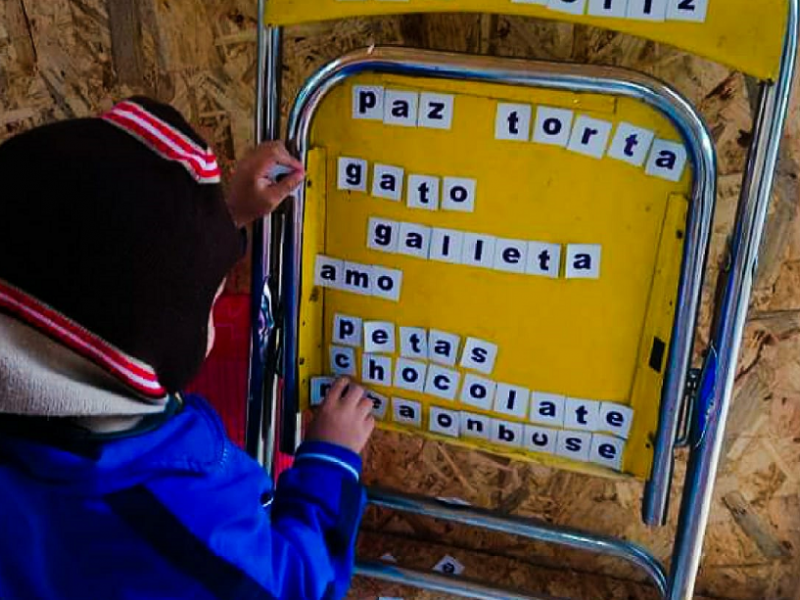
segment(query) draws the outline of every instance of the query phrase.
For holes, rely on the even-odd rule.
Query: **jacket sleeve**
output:
[[[293,467],[282,474],[275,492],[261,466],[227,441],[224,456],[211,472],[154,483],[151,488],[161,501],[221,561],[234,568],[264,592],[264,597],[297,600],[332,600],[343,598],[349,588],[354,562],[356,536],[365,505],[365,492],[360,482],[361,460],[358,455],[342,447],[320,442],[305,442],[299,449]]]
[[[272,522],[275,533],[292,546],[307,553],[303,570],[308,569],[310,577],[318,577],[323,566],[328,575],[309,585],[316,587],[317,597],[328,599],[342,598],[347,592],[354,565],[355,545],[358,529],[365,506],[365,493],[360,482],[361,460],[358,455],[342,447],[322,442],[305,442],[298,450],[293,467],[281,475],[272,507]],[[318,538],[309,544],[308,535],[311,531]]]

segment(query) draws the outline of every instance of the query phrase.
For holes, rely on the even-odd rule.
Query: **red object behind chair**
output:
[[[241,447],[245,445],[247,380],[248,375],[250,327],[249,312],[249,297],[245,295],[222,295],[216,304],[214,311],[216,338],[214,349],[204,364],[199,375],[190,385],[186,391],[204,396],[220,414],[230,438]],[[275,464],[275,479],[285,470],[291,467],[293,460],[291,455],[277,453]]]
[[[222,295],[216,304],[214,311],[216,330],[216,339],[214,349],[204,364],[198,376],[190,385],[187,391],[191,393],[197,393],[207,398],[220,415],[232,440],[240,446],[244,447],[246,420],[246,405],[249,341],[249,297],[245,295]]]

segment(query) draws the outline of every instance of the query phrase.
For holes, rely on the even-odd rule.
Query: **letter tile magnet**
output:
[[[557,440],[558,430],[543,427],[534,425],[526,425],[524,431],[524,440],[523,445],[530,451],[549,454],[555,454],[557,447]]]
[[[508,446],[521,447],[523,442],[524,427],[521,423],[517,423],[495,419],[492,422],[492,427],[490,439],[494,443]]]
[[[460,365],[462,368],[476,371],[490,376],[494,368],[497,357],[498,349],[497,345],[477,338],[469,337],[466,341],[462,354]]]
[[[389,402],[389,398],[371,390],[366,390],[366,397],[370,399],[373,403],[372,415],[377,420],[384,420]]]
[[[342,314],[336,314],[334,317],[332,338],[334,343],[354,347],[361,347],[362,320],[360,318]]]
[[[425,363],[405,358],[397,358],[394,379],[394,386],[397,388],[420,393],[424,392],[428,365]]]
[[[433,396],[447,400],[454,400],[458,391],[460,376],[458,372],[453,370],[447,369],[434,364],[429,365],[424,393]]]
[[[431,329],[429,333],[429,342],[428,347],[430,361],[447,366],[455,366],[457,360],[460,343],[460,336],[455,334],[435,329]]]
[[[581,432],[562,430],[557,433],[557,442],[556,455],[566,458],[582,462],[588,462],[590,455],[592,434],[587,432]]]
[[[459,437],[460,419],[459,411],[450,410],[431,405],[429,416],[429,429],[431,432],[453,437]]]
[[[396,302],[400,301],[403,274],[400,270],[381,267],[377,266],[372,266],[373,284],[371,291],[372,296]]]
[[[315,269],[314,284],[318,286],[334,289],[341,289],[344,275],[344,261],[321,255],[317,255],[315,261]]]
[[[467,404],[485,410],[491,410],[493,405],[497,387],[495,382],[467,372],[465,376],[460,398],[462,403]]]
[[[356,376],[356,356],[355,349],[351,347],[333,345],[330,349],[330,363],[331,371],[338,376]]]
[[[364,322],[364,350],[368,353],[376,353],[393,354],[395,351],[395,328],[394,324],[390,322],[370,321]]]
[[[347,191],[366,192],[367,180],[367,170],[368,166],[366,160],[350,157],[340,157],[338,160],[338,189]]]
[[[384,88],[379,86],[361,86],[357,85],[353,87],[353,94],[352,117],[355,119],[365,119],[382,121],[384,112]]]
[[[492,420],[488,416],[461,411],[461,422],[460,429],[462,437],[489,440],[491,433],[491,424]]]
[[[412,426],[417,428],[421,427],[422,417],[422,412],[421,403],[401,398],[392,398],[393,420],[395,423]]]
[[[590,456],[589,460],[593,463],[618,471],[622,471],[622,463],[626,444],[624,440],[617,438],[600,434],[593,434]]]
[[[334,378],[325,376],[326,377],[312,377],[310,383],[310,406],[317,406],[321,404],[334,382]]]
[[[415,327],[400,327],[400,350],[401,356],[408,358],[414,358],[427,361],[429,357],[428,354],[428,334],[426,329]]]

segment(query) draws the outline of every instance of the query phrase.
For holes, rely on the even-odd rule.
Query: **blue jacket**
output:
[[[343,598],[353,569],[355,539],[365,500],[360,480],[360,457],[348,450],[322,442],[307,442],[299,449],[294,467],[282,475],[274,495],[271,483],[259,465],[228,441],[218,416],[201,398],[189,396],[182,410],[153,431],[102,443],[87,444],[78,452],[22,437],[0,435],[0,600],[67,599],[71,600],[156,599],[248,599],[286,598],[291,600]]]

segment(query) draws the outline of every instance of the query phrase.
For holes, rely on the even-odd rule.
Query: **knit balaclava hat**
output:
[[[217,159],[179,113],[170,107],[141,97],[120,103],[102,117],[70,120],[33,129],[0,144],[0,310],[21,320],[102,367],[147,400],[181,390],[198,371],[206,352],[208,319],[215,293],[224,277],[243,252],[243,240],[232,221],[224,201]]]

